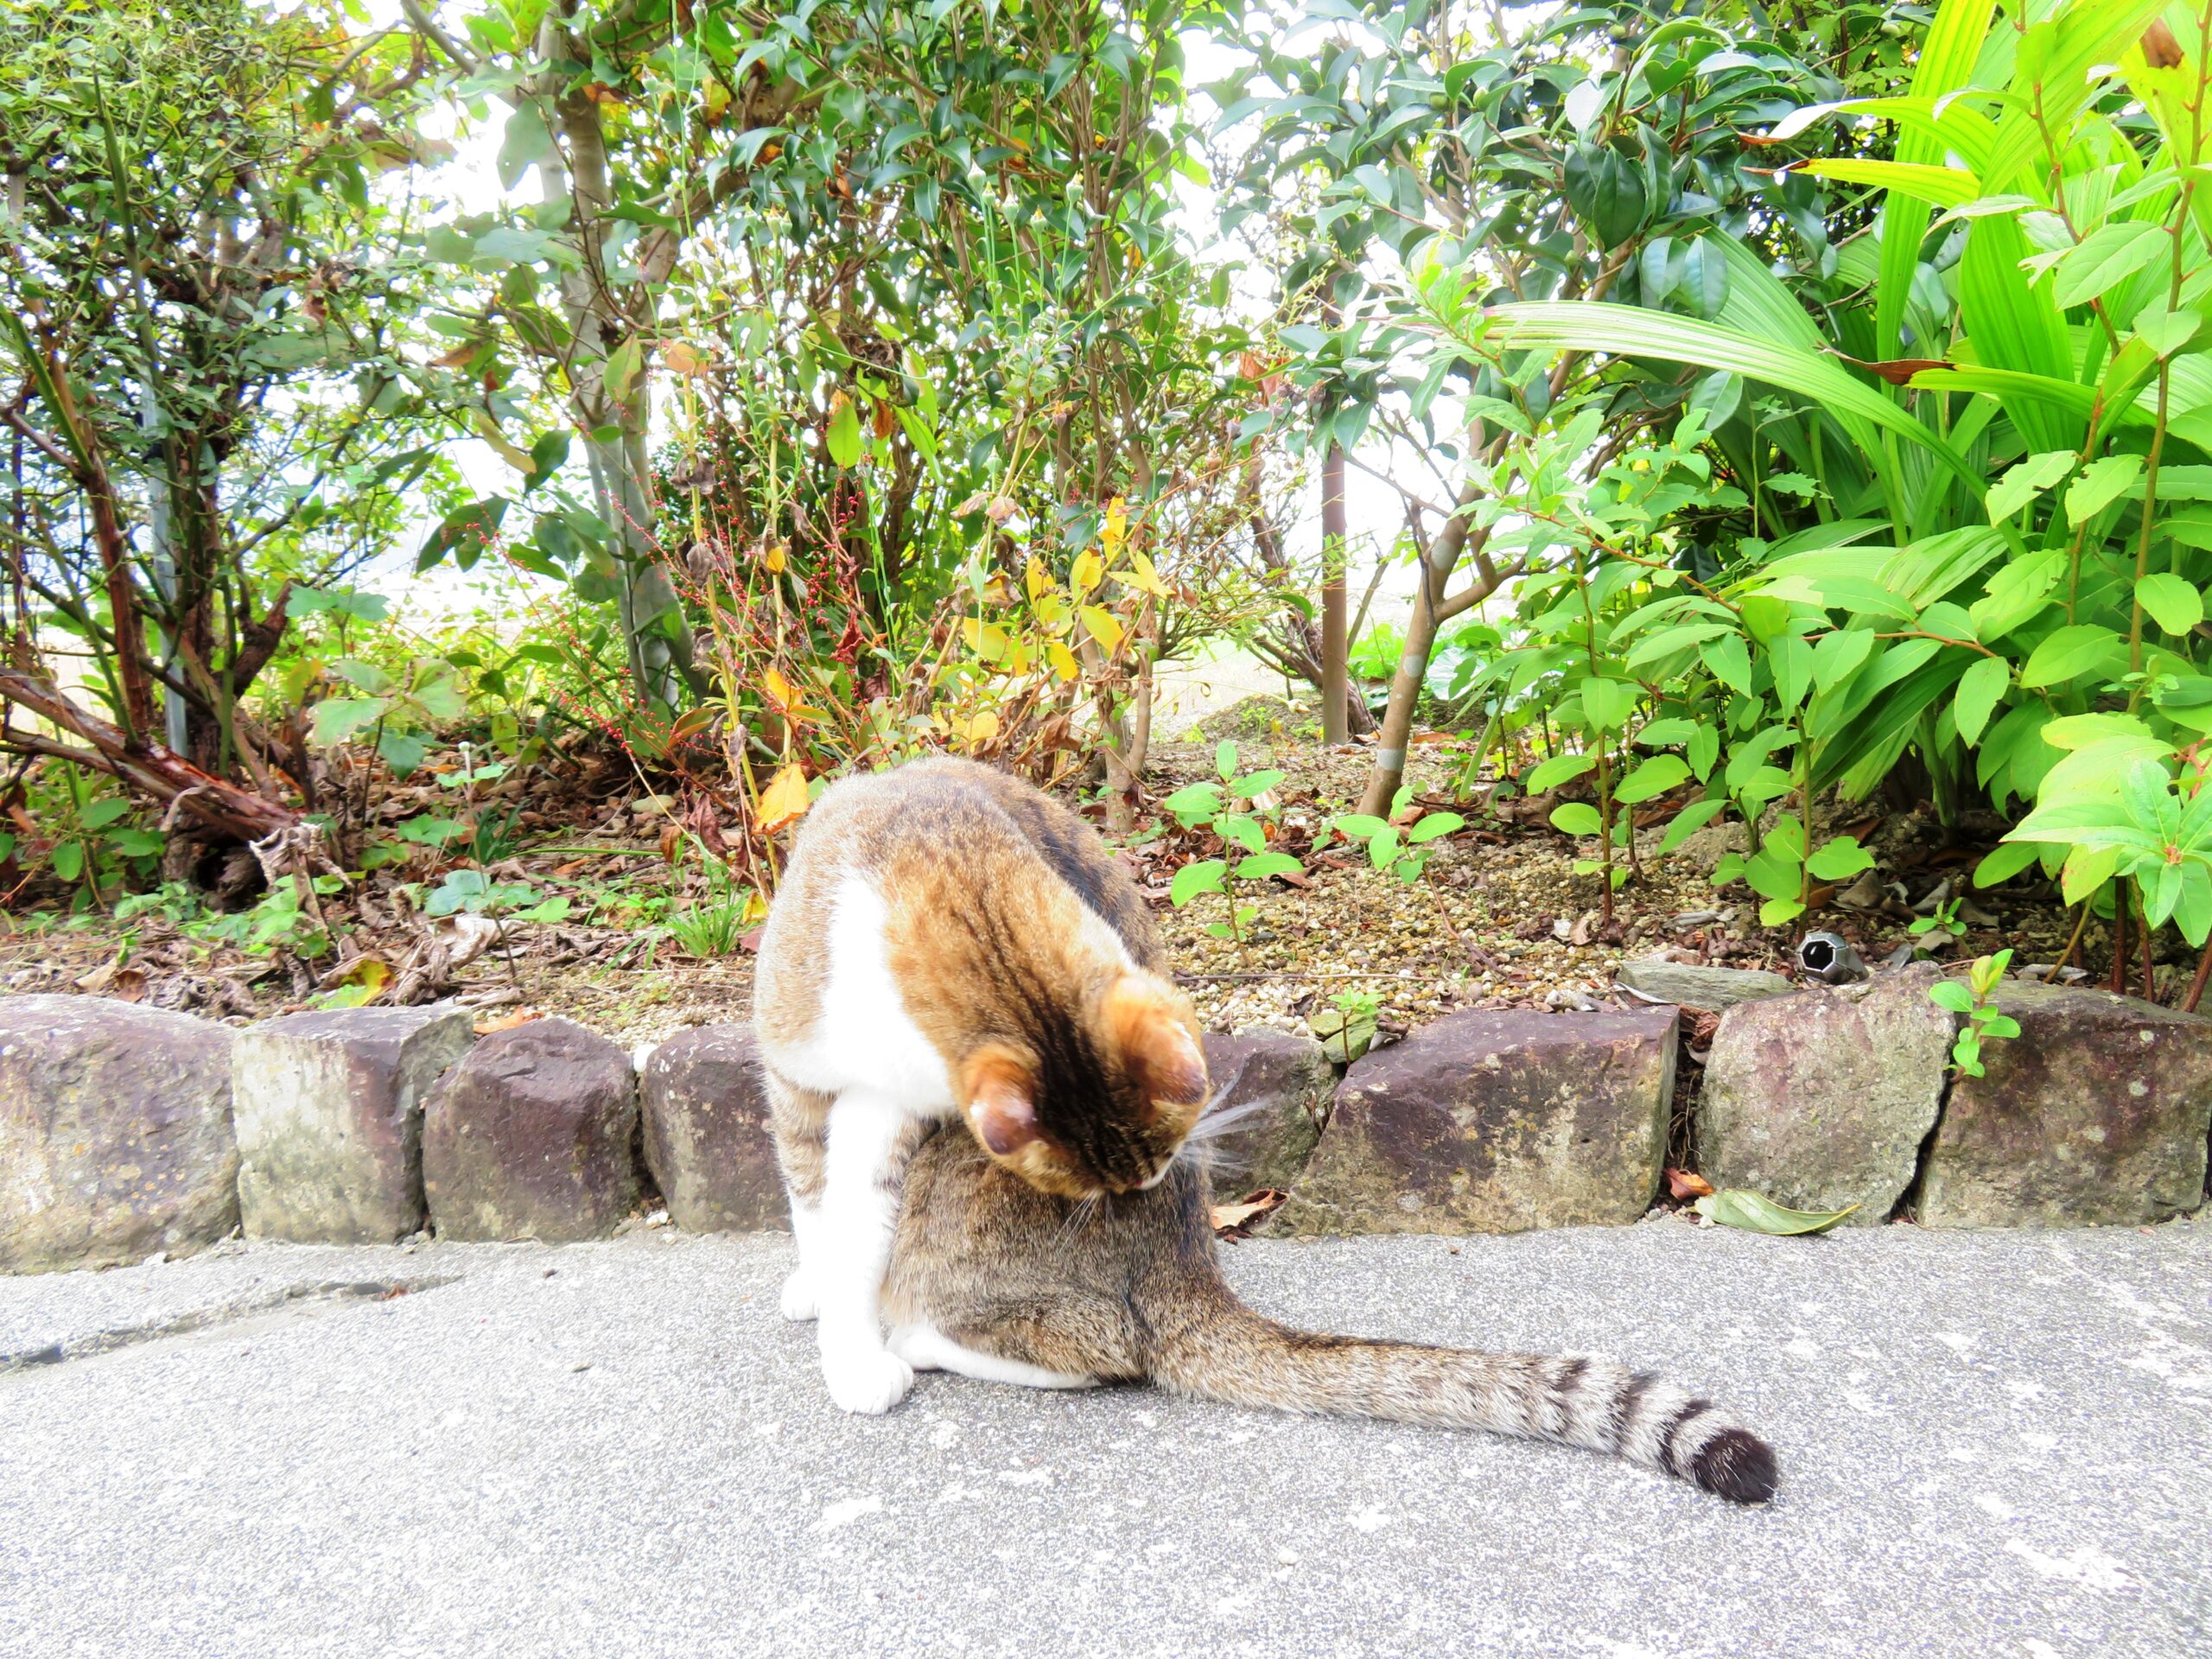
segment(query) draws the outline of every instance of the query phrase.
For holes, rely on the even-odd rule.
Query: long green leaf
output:
[[[1877,294],[1877,353],[1885,356],[1901,348],[1900,328],[1929,216],[1925,202],[1893,190],[1885,201],[1882,222],[1882,267]],[[1994,0],[1948,0],[1935,19],[1923,44],[1912,90],[1918,96],[1937,100],[1964,85],[1974,68],[1994,12]],[[1942,139],[1917,130],[1906,129],[1897,145],[1897,162],[1907,165],[1941,163],[1948,147]]]
[[[1915,389],[1976,392],[1999,398],[2018,426],[2018,408],[2024,404],[2041,405],[2086,421],[2096,401],[2095,389],[2066,379],[1996,368],[1961,367],[1924,371],[1914,376],[1910,383]],[[2107,425],[2147,426],[2154,424],[2154,416],[2137,404],[2116,413],[2107,408],[2103,416]],[[2050,449],[2072,449],[2080,447],[2081,426],[2074,426],[2072,442],[2049,445]]]
[[[1718,325],[1625,306],[1587,302],[1510,303],[1489,308],[1493,340],[1510,346],[1649,356],[1732,372],[1818,401],[1832,413],[1894,432],[1932,454],[1980,496],[1986,482],[1933,432],[1831,359]]]
[[[2015,219],[2008,214],[1977,219],[1970,228],[1958,272],[1959,314],[1982,367],[2072,383],[2075,369],[2070,338],[2049,284],[2029,282],[2019,264],[2031,251]],[[2048,400],[2027,401],[1993,387],[2031,453],[2081,448],[2090,396],[2085,387],[2082,418],[2072,420],[2047,407]]]
[[[1970,171],[1946,166],[1843,158],[1808,161],[1793,170],[1845,183],[1859,183],[1879,187],[1921,203],[1948,207],[1961,207],[1984,195],[1980,181]]]
[[[2079,0],[2056,15],[2060,27],[2053,48],[2037,76],[2040,95],[2031,109],[2024,99],[2012,106],[2001,120],[1990,156],[1976,168],[1990,193],[2004,192],[2029,173],[2040,185],[2045,163],[2045,130],[2065,131],[2075,111],[2059,101],[2069,94],[2084,102],[2093,94],[2089,74],[2096,66],[2117,63],[2168,7],[2169,0]]]

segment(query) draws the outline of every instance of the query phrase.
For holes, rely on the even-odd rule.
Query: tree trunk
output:
[[[1374,765],[1359,807],[1362,814],[1385,816],[1402,782],[1408,747],[1433,647],[1441,624],[1485,600],[1519,567],[1496,569],[1477,551],[1481,571],[1471,586],[1447,600],[1445,587],[1468,545],[1470,522],[1467,512],[1478,499],[1478,483],[1471,477],[1461,487],[1453,513],[1421,556],[1416,599],[1374,752]]]
[[[1323,559],[1320,683],[1324,743],[1338,746],[1348,740],[1348,645],[1345,575],[1347,533],[1345,496],[1346,457],[1341,446],[1332,442],[1325,454],[1321,469]]]
[[[639,697],[674,709],[683,702],[692,657],[688,630],[664,620],[680,603],[658,558],[646,446],[650,414],[649,342],[640,341],[634,377],[621,388],[607,384],[608,354],[635,335],[613,294],[603,264],[604,226],[613,203],[600,111],[580,90],[556,96],[541,89],[534,100],[540,115],[563,140],[568,164],[540,163],[549,201],[565,200],[580,261],[560,277],[563,311],[572,340],[568,370],[572,420],[583,433],[600,515],[612,528],[621,589],[619,604],[630,672]],[[565,31],[549,16],[544,57],[557,63],[566,55]]]

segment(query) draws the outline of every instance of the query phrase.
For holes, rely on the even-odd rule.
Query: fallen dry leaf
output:
[[[1669,1166],[1664,1171],[1669,1192],[1675,1199],[1683,1201],[1710,1195],[1715,1191],[1710,1183],[1699,1174]]]
[[[512,1028],[537,1020],[543,1016],[537,1011],[518,1009],[505,1014],[480,1019],[474,1023],[474,1030],[477,1035],[481,1036]]]
[[[1287,1200],[1287,1192],[1270,1188],[1259,1190],[1234,1203],[1214,1205],[1211,1210],[1211,1221],[1217,1235],[1243,1236],[1250,1223],[1271,1212]]]
[[[760,797],[756,826],[762,834],[772,834],[795,821],[807,810],[810,803],[805,776],[798,764],[788,764],[779,770]]]

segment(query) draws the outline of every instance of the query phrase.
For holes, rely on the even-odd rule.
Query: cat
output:
[[[881,1413],[906,1395],[913,1372],[885,1343],[878,1310],[906,1160],[927,1127],[957,1118],[987,1157],[1028,1189],[1075,1201],[1140,1190],[1162,1178],[1210,1094],[1196,1014],[1173,980],[1148,907],[1086,823],[1038,790],[975,762],[940,757],[833,784],[806,814],[764,931],[756,970],[754,1026],[799,1258],[781,1298],[787,1318],[817,1319],[822,1372],[834,1402],[850,1412]]]
[[[1678,1477],[1739,1503],[1764,1503],[1777,1490],[1777,1459],[1769,1444],[1731,1416],[1675,1385],[1595,1359],[1486,1353],[1302,1332],[1255,1314],[1228,1287],[1217,1262],[1206,1174],[1200,1159],[1180,1157],[1165,1181],[1137,1192],[1080,1202],[1039,1192],[1006,1174],[957,1123],[934,1131],[910,1159],[885,1298],[892,1351],[911,1367],[1046,1389],[1154,1381],[1189,1396],[1248,1406],[1495,1432],[1590,1448]]]

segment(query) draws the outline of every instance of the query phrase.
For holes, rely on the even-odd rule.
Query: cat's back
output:
[[[844,878],[858,873],[877,886],[918,894],[958,892],[969,900],[1030,911],[1055,895],[1038,893],[1040,886],[1059,886],[1111,926],[1139,964],[1156,968],[1163,957],[1152,914],[1131,880],[1116,865],[1096,831],[1069,809],[1033,786],[980,763],[952,757],[936,757],[841,780],[826,791],[805,818],[777,899],[763,955],[782,914],[797,923],[806,912],[832,901]]]
[[[955,916],[1012,944],[1080,928],[1083,910],[1103,920],[1135,963],[1156,969],[1165,959],[1150,911],[1095,832],[1071,811],[1025,783],[976,762],[943,756],[839,780],[824,791],[804,819],[762,938],[756,981],[756,1024],[767,1034],[811,1028],[831,967],[840,906],[860,897],[901,935],[944,933]]]

